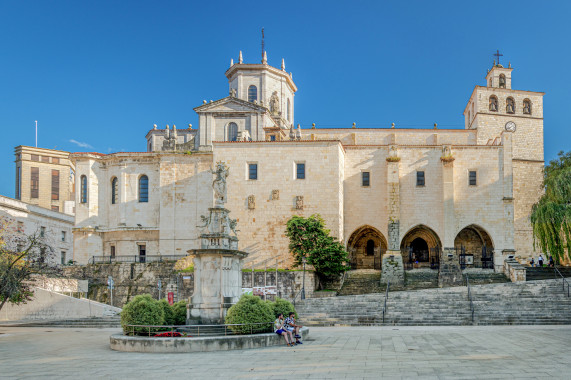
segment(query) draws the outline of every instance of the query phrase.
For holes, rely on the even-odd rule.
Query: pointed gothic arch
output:
[[[455,238],[454,243],[455,249],[470,260],[464,260],[463,265],[469,267],[475,267],[489,269],[493,269],[493,264],[494,244],[490,236],[485,229],[475,224],[471,224],[466,226],[459,231]]]
[[[434,230],[424,224],[420,224],[413,227],[406,233],[401,241],[401,246],[400,246],[404,264],[406,269],[411,269],[421,267],[437,268],[440,260],[440,253],[442,246],[441,240]]]
[[[347,249],[349,254],[351,265],[353,269],[381,269],[381,262],[382,254],[386,252],[388,246],[387,241],[383,234],[377,229],[369,225],[365,225],[358,228],[352,233],[347,242]]]

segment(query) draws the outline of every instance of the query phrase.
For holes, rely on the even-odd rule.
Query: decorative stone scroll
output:
[[[272,190],[271,199],[274,200],[279,200],[280,194],[279,190]]]
[[[295,209],[299,210],[303,210],[304,206],[304,196],[296,196],[295,201]]]

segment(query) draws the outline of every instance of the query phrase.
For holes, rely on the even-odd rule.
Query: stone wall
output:
[[[113,305],[121,307],[135,296],[141,294],[151,294],[154,298],[158,298],[158,279],[162,282],[161,298],[166,298],[168,292],[173,292],[175,301],[179,300],[188,300],[194,293],[194,272],[176,272],[174,262],[159,262],[142,264],[134,263],[92,264],[84,266],[66,267],[64,271],[66,276],[71,278],[89,281],[89,287],[88,298],[104,303],[110,303],[110,294],[107,285],[108,276],[112,276],[116,287],[113,292]],[[277,296],[290,300],[294,298],[302,288],[303,280],[303,271],[277,271]],[[276,271],[270,271],[265,272],[259,271],[253,272],[244,270],[242,274],[242,288],[252,288],[252,273],[254,273],[253,287],[276,286]],[[305,271],[305,279],[306,297],[310,298],[317,287],[317,278],[312,271]],[[273,295],[267,298],[272,299]]]

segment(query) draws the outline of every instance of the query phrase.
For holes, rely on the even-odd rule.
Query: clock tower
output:
[[[520,254],[534,254],[529,247],[533,247],[531,226],[529,220],[532,206],[539,198],[542,192],[542,183],[544,163],[543,138],[543,92],[512,89],[512,68],[510,63],[507,68],[494,61],[492,68],[487,71],[485,86],[475,86],[464,112],[465,122],[465,129],[477,130],[477,145],[500,145],[502,132],[510,133],[513,137],[511,154],[513,190],[513,199],[504,199],[508,202],[513,201],[515,249]],[[503,154],[510,154],[506,150]]]

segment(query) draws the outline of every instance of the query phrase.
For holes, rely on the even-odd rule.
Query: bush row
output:
[[[225,320],[225,324],[248,324],[243,326],[232,326],[231,329],[235,332],[240,334],[266,332],[272,329],[272,323],[279,313],[283,313],[287,317],[290,312],[295,312],[294,306],[287,300],[276,297],[275,301],[262,301],[258,296],[243,295],[238,302],[228,310]]]
[[[126,325],[184,325],[186,322],[186,301],[180,301],[171,306],[165,299],[157,300],[153,299],[150,294],[144,294],[135,297],[125,305],[121,313],[121,324],[125,334],[134,330]],[[134,332],[147,332],[146,328],[135,328]]]

